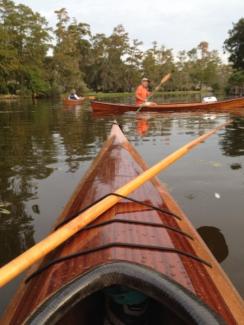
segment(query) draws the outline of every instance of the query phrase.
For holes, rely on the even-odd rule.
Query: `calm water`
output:
[[[108,134],[115,116],[96,116],[90,111],[89,104],[71,109],[65,108],[61,102],[39,101],[34,105],[29,101],[21,102],[0,102],[0,244],[0,264],[4,264],[37,242],[46,235],[80,179],[100,149]],[[244,297],[244,238],[243,234],[244,224],[244,114],[242,115],[233,115],[233,123],[225,129],[219,132],[158,176],[176,199],[205,240],[239,291]],[[231,117],[228,113],[219,114],[211,119],[204,113],[179,113],[141,114],[137,116],[133,113],[127,113],[116,117],[129,139],[150,166],[180,146]],[[21,278],[20,277],[1,290],[0,299],[0,313],[4,309]]]

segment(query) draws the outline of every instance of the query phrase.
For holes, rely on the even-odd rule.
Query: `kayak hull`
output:
[[[174,200],[155,177],[131,194],[129,199],[122,198],[120,202],[103,214],[85,230],[79,232],[51,253],[32,268],[28,275],[28,283],[23,282],[4,316],[4,321],[8,324],[21,324],[28,319],[34,324],[40,315],[53,318],[60,317],[60,309],[69,311],[67,306],[74,306],[76,297],[85,298],[85,294],[83,290],[86,286],[82,283],[80,291],[74,292],[80,282],[87,278],[91,279],[85,284],[91,289],[90,293],[98,289],[95,274],[100,279],[101,289],[111,284],[125,284],[121,279],[125,277],[134,289],[142,290],[137,281],[140,273],[145,274],[145,279],[152,296],[155,300],[156,287],[149,287],[150,276],[146,274],[152,272],[154,277],[160,276],[161,282],[165,281],[177,287],[177,291],[206,306],[216,315],[230,324],[241,324],[240,320],[243,319],[243,302],[233,286],[196,231]],[[148,167],[123,134],[117,124],[114,124],[110,135],[96,159],[70,199],[61,215],[57,221],[56,226],[68,221],[71,216],[133,179]],[[182,302],[183,314],[187,316],[187,306]],[[57,307],[57,313],[48,314]],[[165,304],[170,306],[170,302],[167,298]],[[177,296],[178,305],[181,298]],[[158,301],[162,295],[158,293]],[[111,278],[115,282],[109,282]],[[145,293],[149,294],[145,287]],[[162,291],[166,297],[166,291]],[[39,313],[46,311],[43,315]]]
[[[159,104],[152,106],[148,106],[142,107],[140,111],[153,111],[157,112],[172,111],[176,111],[199,110],[229,110],[239,108],[244,108],[244,97],[220,101],[209,103],[169,103]],[[92,101],[91,106],[94,112],[114,112],[116,113],[130,111],[136,111],[138,108],[138,106],[134,105],[115,103],[104,102],[96,101]]]

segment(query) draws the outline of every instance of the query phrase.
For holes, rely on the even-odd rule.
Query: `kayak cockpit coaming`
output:
[[[171,324],[224,324],[223,320],[212,310],[188,290],[165,276],[148,267],[122,261],[117,261],[98,266],[94,268],[67,284],[43,302],[28,318],[24,324],[63,324],[62,319],[65,319],[66,315],[71,315],[76,306],[84,301],[87,302],[88,298],[99,293],[103,295],[103,299],[99,300],[105,302],[104,293],[104,289],[115,286],[126,287],[137,291],[143,294],[158,305],[161,312],[159,316],[164,320],[164,317],[170,317]],[[94,308],[91,308],[90,312],[82,316],[85,323],[92,323],[86,317],[91,317]],[[99,317],[104,317],[106,313],[106,309],[99,313]],[[75,319],[69,324],[79,324],[80,319]],[[99,324],[103,324],[101,318],[99,323],[92,322],[93,325]],[[96,303],[92,307],[99,307]]]

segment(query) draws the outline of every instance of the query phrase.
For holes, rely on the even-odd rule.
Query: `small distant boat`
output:
[[[64,105],[69,106],[74,106],[83,104],[83,102],[84,102],[86,98],[84,97],[81,98],[76,100],[67,98],[66,97],[63,101]]]
[[[228,110],[238,108],[244,108],[244,97],[239,98],[231,99],[220,101],[197,102],[189,103],[167,103],[159,104],[151,106],[145,106],[139,111],[156,111],[160,112],[167,111],[177,111],[200,110]],[[115,112],[117,113],[129,111],[136,111],[139,107],[135,105],[117,103],[113,103],[96,101],[92,101],[91,106],[94,112]]]
[[[205,325],[226,324],[243,324],[243,301],[226,275],[186,216],[160,182],[155,178],[143,185],[128,198],[124,198],[104,213],[94,222],[74,235],[33,267],[29,273],[28,282],[23,282],[4,316],[2,324],[93,324],[201,324]],[[57,223],[61,225],[71,219],[79,211],[91,205],[105,195],[111,194],[122,185],[126,184],[148,168],[146,164],[125,136],[117,124],[113,124],[111,133],[97,157],[67,204]]]

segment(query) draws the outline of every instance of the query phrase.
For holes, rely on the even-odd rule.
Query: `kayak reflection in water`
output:
[[[143,105],[144,106],[155,106],[156,104],[156,103],[148,101],[148,98],[151,94],[149,90],[149,85],[150,81],[148,78],[144,78],[141,80],[141,84],[137,87],[135,95],[136,99],[136,105],[139,106]]]
[[[203,226],[197,229],[197,230],[200,235],[214,256],[219,263],[223,262],[227,257],[229,253],[228,247],[225,238],[222,233],[218,228],[210,226]]]

